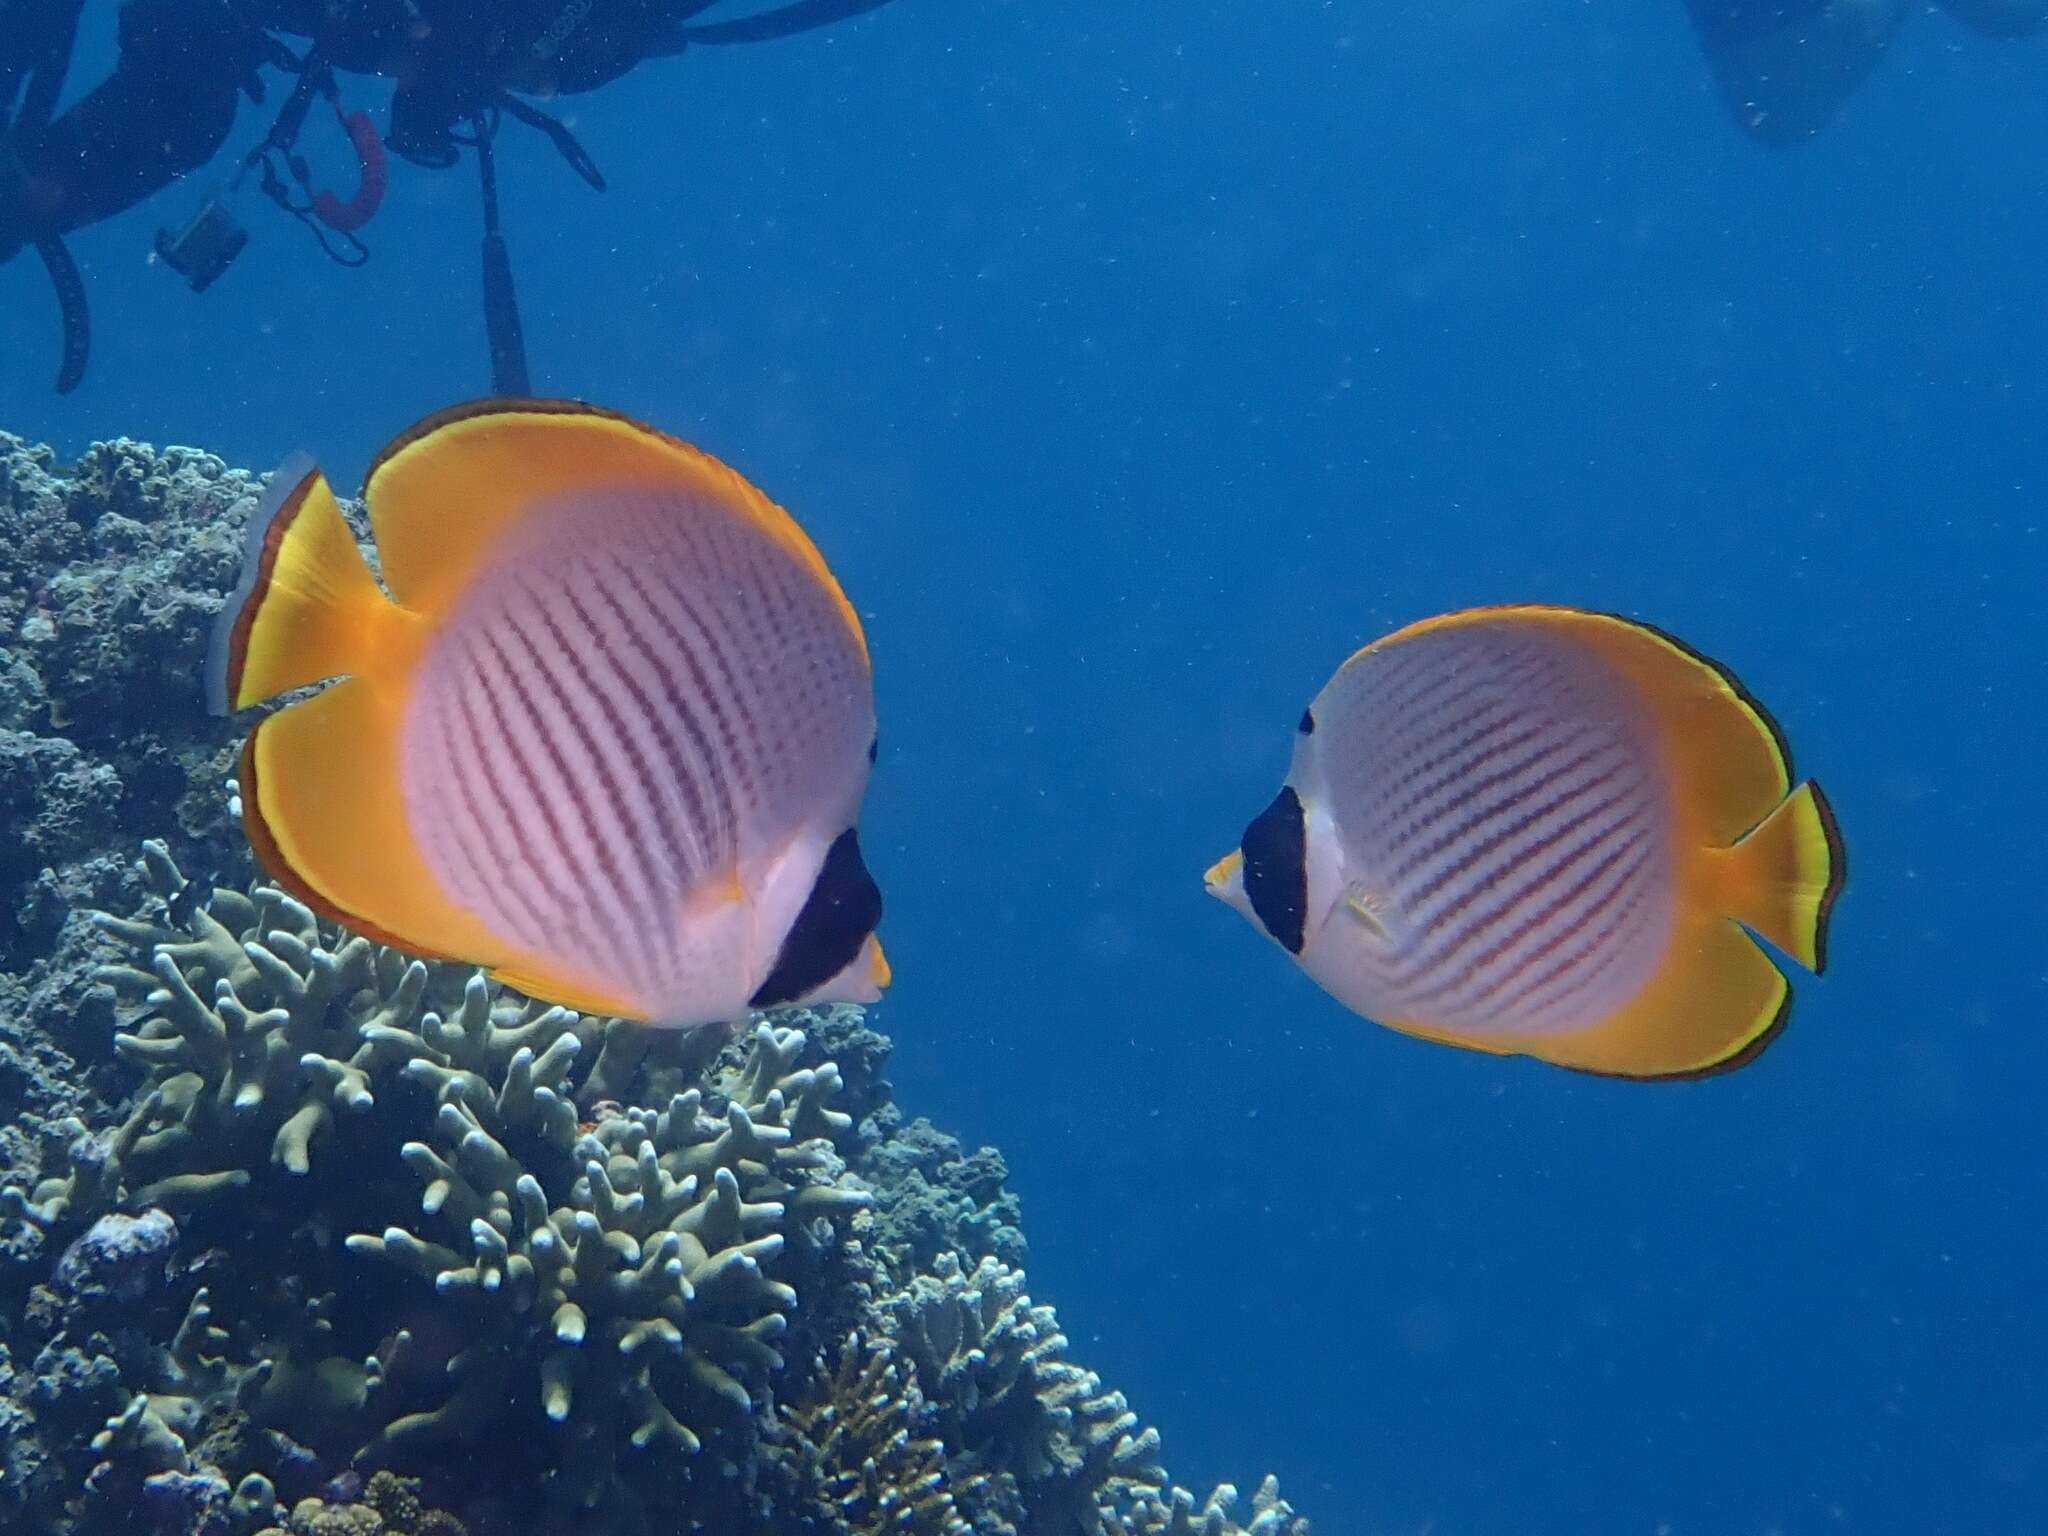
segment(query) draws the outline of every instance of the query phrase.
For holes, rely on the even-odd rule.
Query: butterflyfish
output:
[[[268,715],[248,735],[239,771],[246,830],[265,869],[311,908],[362,933],[417,954],[476,963],[532,997],[678,1027],[741,1019],[749,1009],[802,1001],[874,1001],[889,972],[874,932],[882,906],[855,833],[876,742],[870,663],[862,626],[817,548],[785,511],[712,456],[621,416],[572,401],[495,400],[461,406],[422,421],[377,456],[364,488],[378,571],[374,576],[322,472],[301,456],[275,474],[248,530],[244,572],[215,629],[206,678],[215,713],[238,710],[318,682],[327,686]]]
[[[1207,887],[1290,953],[1316,983],[1358,1014],[1430,1040],[1625,1078],[1692,1077],[1743,1065],[1781,1029],[1790,998],[1787,978],[1753,934],[1814,973],[1822,969],[1829,913],[1846,875],[1842,839],[1817,785],[1792,786],[1787,750],[1776,726],[1729,672],[1658,630],[1607,614],[1543,605],[1458,611],[1407,626],[1350,656],[1300,718],[1285,787],[1206,876]]]

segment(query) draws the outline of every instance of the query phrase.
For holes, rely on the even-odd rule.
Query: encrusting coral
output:
[[[93,1114],[109,1042],[105,1015],[80,1007],[73,979],[94,938],[82,914],[93,907],[127,910],[137,899],[131,849],[145,836],[168,827],[210,861],[226,861],[239,840],[212,788],[232,763],[236,730],[190,703],[220,598],[239,570],[243,509],[260,492],[260,480],[204,452],[119,441],[94,445],[69,465],[46,448],[0,432],[0,864],[0,1111],[0,1156],[19,1156],[28,1146],[9,1146],[17,1105],[52,1114]]]
[[[256,1536],[469,1536],[464,1526],[453,1514],[427,1507],[420,1498],[420,1481],[379,1470],[350,1498],[302,1498],[277,1524],[264,1527]]]

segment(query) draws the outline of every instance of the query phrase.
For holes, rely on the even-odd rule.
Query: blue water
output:
[[[1839,123],[1795,153],[1751,145],[1725,121],[1678,3],[897,3],[826,38],[685,56],[569,106],[612,188],[592,194],[534,136],[507,129],[502,172],[538,387],[634,411],[727,457],[806,521],[870,622],[884,746],[863,839],[887,895],[899,1096],[965,1136],[1001,1144],[1027,1203],[1035,1295],[1058,1303],[1079,1355],[1130,1394],[1186,1483],[1272,1471],[1324,1533],[2032,1533],[2048,1528],[2048,1179],[2039,1106],[2048,1054],[2042,839],[2048,490],[2048,43],[1996,45],[1919,15]],[[1791,1029],[1753,1068],[1699,1085],[1616,1084],[1406,1041],[1352,1019],[1201,890],[1199,875],[1278,785],[1300,707],[1351,647],[1423,613],[1516,597],[1597,605],[1652,619],[1729,664],[1770,707],[1839,810],[1852,865],[1826,979],[1801,981]],[[122,432],[266,464],[303,445],[351,484],[384,437],[484,383],[471,175],[397,168],[368,269],[340,272],[258,205],[244,260],[200,299],[142,261],[152,232],[197,200],[191,184],[77,240],[100,327],[88,385],[54,400],[54,322],[32,261],[0,271],[0,425],[68,447]]]

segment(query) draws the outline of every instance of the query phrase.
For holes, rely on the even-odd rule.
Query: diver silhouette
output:
[[[1685,0],[1723,99],[1742,128],[1756,139],[1788,144],[1810,137],[1825,127],[1878,62],[1910,8],[1925,8],[1911,0]],[[2048,29],[2048,0],[1933,0],[1938,7],[1979,32],[1997,37],[2021,37]]]
[[[494,388],[500,395],[529,393],[524,344],[497,202],[493,138],[507,116],[545,133],[584,180],[601,191],[604,178],[568,129],[533,100],[596,89],[648,59],[679,54],[689,47],[767,41],[823,27],[878,8],[889,0],[782,0],[724,19],[704,19],[720,0],[120,0],[117,59],[111,73],[60,115],[57,111],[86,0],[0,0],[0,265],[29,247],[39,254],[58,296],[65,342],[56,388],[67,393],[83,379],[91,343],[86,291],[64,237],[135,205],[221,151],[243,97],[263,103],[266,65],[295,78],[263,141],[242,160],[229,190],[253,177],[266,197],[309,229],[330,257],[348,266],[367,259],[358,233],[376,213],[387,178],[386,148],[422,167],[447,168],[467,149],[476,154],[484,206],[483,284]],[[225,197],[215,195],[181,226],[159,232],[155,255],[200,291],[226,270],[248,238]],[[324,100],[358,164],[358,185],[347,193],[315,186],[295,146],[311,110]],[[381,135],[367,113],[345,109],[337,76],[380,75],[396,81],[388,126]]]

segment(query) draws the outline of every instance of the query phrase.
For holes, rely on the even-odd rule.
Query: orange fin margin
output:
[[[1731,1070],[1753,1059],[1781,1030],[1789,1013],[1790,988],[1783,973],[1740,926],[1724,917],[1700,914],[1679,921],[1665,964],[1638,996],[1590,1030],[1518,1043],[1518,1049],[1559,1065],[1598,1075],[1640,1079],[1693,1079]]]
[[[540,1000],[599,1015],[635,1016],[631,1006],[496,935],[479,919],[444,893],[414,839],[402,801],[399,768],[400,699],[364,679],[349,679],[267,717],[252,731],[243,753],[241,779],[245,827],[261,863],[279,884],[321,916],[407,953],[486,966],[494,976]]]
[[[262,864],[285,888],[322,915],[386,944],[432,958],[459,958],[481,963],[509,956],[507,944],[443,894],[414,841],[401,798],[398,753],[399,703],[367,680],[355,677],[282,709],[257,724],[243,750],[241,783],[245,828]]]
[[[829,592],[865,655],[865,639],[858,619],[819,551],[793,518],[741,475],[707,453],[622,415],[576,400],[486,398],[432,414],[385,447],[371,467],[364,485],[383,575],[400,602],[425,614],[442,614],[455,602],[495,539],[543,502],[595,486],[645,484],[691,491],[736,513],[781,545]]]

